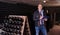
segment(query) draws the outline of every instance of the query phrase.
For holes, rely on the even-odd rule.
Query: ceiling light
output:
[[[44,0],[43,3],[46,3],[46,0]]]

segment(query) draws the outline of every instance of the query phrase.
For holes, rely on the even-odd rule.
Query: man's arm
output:
[[[33,19],[34,21],[38,21],[40,19],[37,19],[36,15],[37,17],[36,12],[36,10],[33,15]]]
[[[48,20],[48,16],[45,16],[44,19],[44,21],[47,21]]]
[[[44,21],[48,21],[46,20],[48,19],[42,16],[40,16],[40,20],[43,19]]]
[[[35,16],[36,16],[35,13],[34,11],[33,18],[34,21],[37,20]]]

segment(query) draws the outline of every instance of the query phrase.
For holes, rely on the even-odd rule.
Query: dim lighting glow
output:
[[[46,0],[45,0],[42,2],[46,3]]]

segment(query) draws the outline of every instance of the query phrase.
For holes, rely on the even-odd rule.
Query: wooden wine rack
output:
[[[24,29],[27,28],[26,30],[29,31],[25,34],[30,35],[31,35],[30,27],[29,26],[28,17],[26,16],[14,15],[10,15],[7,17],[16,17],[21,18],[25,21],[23,21],[23,26],[22,26],[20,31],[21,33],[21,35],[24,35]]]

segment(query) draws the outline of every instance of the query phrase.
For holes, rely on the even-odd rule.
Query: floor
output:
[[[52,29],[50,29],[50,32],[49,30],[48,35],[60,35],[60,25],[54,25]]]

